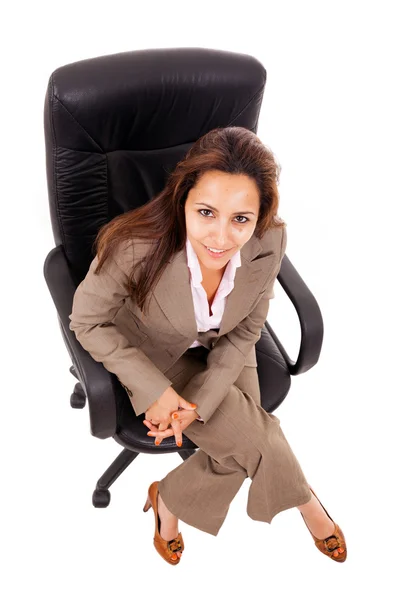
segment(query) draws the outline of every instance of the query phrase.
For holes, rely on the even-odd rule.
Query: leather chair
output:
[[[57,68],[50,76],[45,97],[44,126],[49,206],[55,246],[45,258],[44,276],[55,305],[62,335],[72,362],[70,372],[78,379],[70,400],[72,408],[83,408],[88,400],[91,435],[103,439],[111,437],[124,448],[98,481],[92,499],[94,507],[107,507],[110,501],[109,487],[140,453],[178,452],[183,461],[196,451],[197,446],[183,434],[183,445],[179,449],[173,436],[166,439],[158,448],[146,434],[148,429],[135,414],[127,394],[114,374],[108,371],[82,347],[69,327],[69,316],[76,287],[85,276],[93,257],[92,246],[99,228],[114,217],[147,202],[164,187],[165,177],[199,137],[215,127],[242,126],[256,133],[266,80],[266,70],[258,60],[250,55],[206,48],[164,48],[125,52],[83,60]],[[277,279],[295,307],[301,326],[301,341],[297,359],[292,361],[267,321],[256,346],[262,406],[271,413],[284,401],[291,384],[291,376],[303,373],[315,365],[319,358],[323,336],[323,322],[316,300],[286,255]]]

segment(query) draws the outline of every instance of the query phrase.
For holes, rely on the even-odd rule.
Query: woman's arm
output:
[[[112,321],[123,305],[128,294],[126,288],[128,277],[120,263],[123,257],[119,255],[116,260],[110,257],[106,260],[99,274],[95,275],[94,271],[98,263],[97,254],[91,264],[87,274],[77,288],[74,296],[69,328],[74,331],[77,339],[96,361],[103,363],[106,369],[116,375],[123,385],[134,392],[130,400],[137,416],[145,412],[165,391],[172,383],[139,348],[132,346]]]

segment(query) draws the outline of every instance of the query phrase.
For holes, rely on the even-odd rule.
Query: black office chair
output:
[[[256,133],[266,79],[266,70],[258,60],[249,55],[206,48],[161,48],[119,53],[75,62],[56,69],[50,77],[45,99],[44,116],[47,179],[51,221],[56,247],[49,252],[44,263],[44,276],[56,307],[60,328],[73,365],[69,370],[78,380],[70,401],[73,408],[83,408],[88,399],[91,435],[103,439],[111,437],[124,448],[98,481],[92,499],[94,507],[107,507],[110,501],[109,487],[140,453],[178,452],[183,461],[196,451],[197,446],[183,434],[183,445],[179,449],[173,436],[165,439],[158,448],[146,434],[148,429],[135,414],[127,394],[114,373],[109,372],[82,347],[69,327],[69,316],[76,287],[85,276],[93,257],[92,246],[99,228],[114,217],[145,203],[162,190],[166,177],[198,138],[215,127],[242,126]],[[323,338],[323,322],[317,302],[286,255],[277,278],[296,309],[301,325],[301,342],[297,361],[292,361],[268,323],[264,326],[256,348],[262,407],[272,413],[284,400],[290,388],[291,376],[305,372],[318,362]]]

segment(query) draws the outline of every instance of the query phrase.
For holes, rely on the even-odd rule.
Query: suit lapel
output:
[[[225,309],[219,329],[218,336],[223,335],[229,331],[247,316],[249,310],[270,274],[276,263],[276,255],[273,253],[261,258],[256,258],[264,248],[254,234],[241,250],[241,266],[237,268],[235,276],[234,287],[227,297]],[[190,282],[190,271],[187,263],[186,246],[172,257],[153,290],[154,297],[171,324],[181,333],[191,340],[196,340],[198,333]]]

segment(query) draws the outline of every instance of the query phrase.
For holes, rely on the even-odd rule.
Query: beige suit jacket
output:
[[[261,241],[253,235],[241,249],[241,265],[236,272],[233,291],[227,296],[225,309],[219,330],[199,333],[197,329],[185,247],[172,257],[151,293],[148,314],[144,315],[135,302],[129,297],[126,289],[129,272],[134,264],[151,250],[152,243],[136,238],[121,245],[118,255],[108,259],[97,276],[92,274],[98,263],[98,255],[94,258],[86,276],[76,289],[70,320],[70,328],[80,343],[96,361],[103,363],[106,369],[116,375],[128,394],[136,415],[144,413],[172,383],[165,374],[196,339],[210,349],[205,369],[191,378],[180,395],[188,401],[197,404],[197,412],[206,423],[228,392],[230,387],[237,379],[244,366],[257,366],[255,348],[268,313],[270,299],[274,297],[273,287],[286,249],[287,238],[286,227],[267,230]]]

